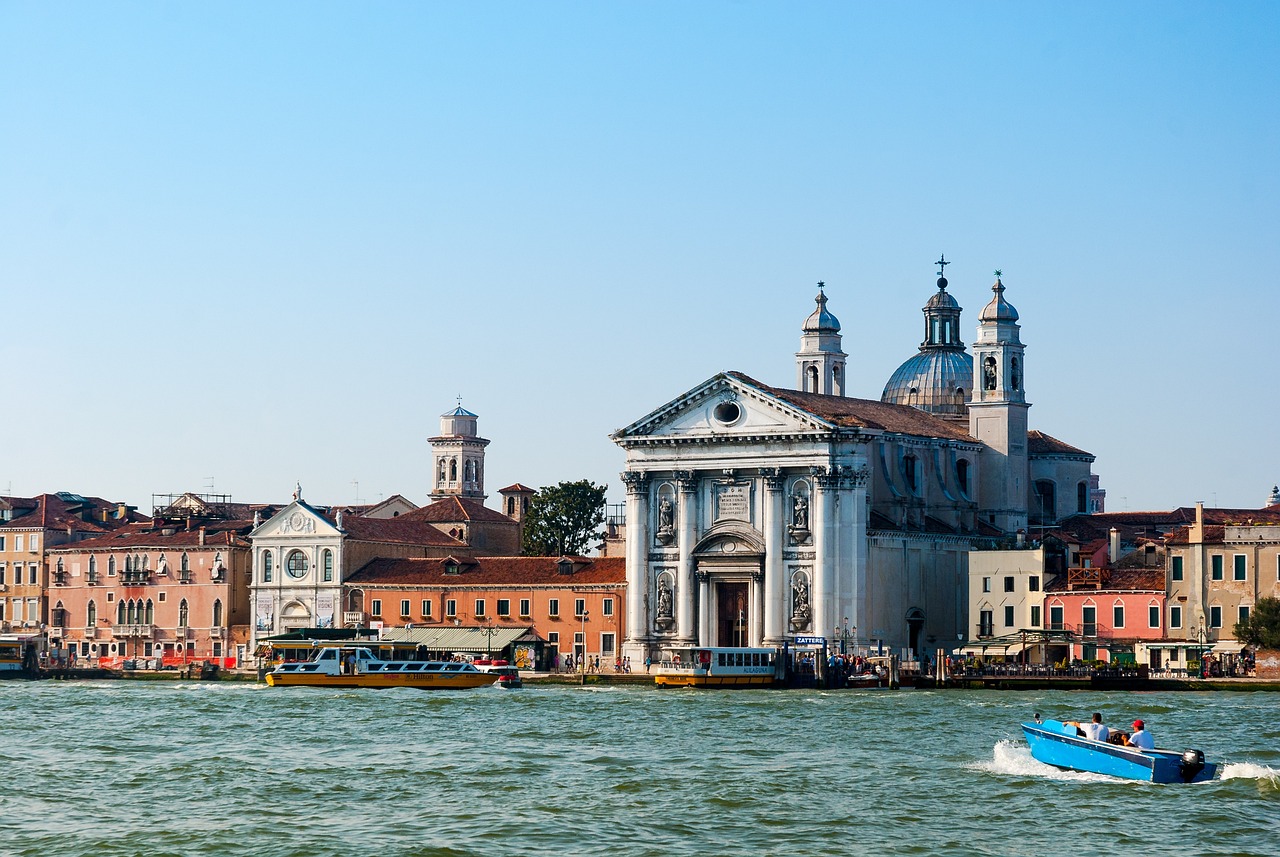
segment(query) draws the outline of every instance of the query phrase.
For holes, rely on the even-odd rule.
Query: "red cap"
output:
[[[1145,726],[1144,721],[1140,719],[1133,721],[1133,727],[1137,730],[1144,730]]]

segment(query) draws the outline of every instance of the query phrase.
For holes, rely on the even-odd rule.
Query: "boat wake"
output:
[[[1018,742],[1006,739],[998,742],[995,746],[992,760],[974,763],[972,768],[990,773],[1024,777],[1034,777],[1084,783],[1095,782],[1122,783],[1129,782],[1123,779],[1101,774],[1063,770],[1036,760],[1032,756],[1029,748]]]
[[[1242,779],[1248,779],[1257,780],[1274,788],[1280,789],[1280,770],[1268,766],[1244,762],[1246,763],[1230,763],[1225,765],[1220,774],[1221,780]]]

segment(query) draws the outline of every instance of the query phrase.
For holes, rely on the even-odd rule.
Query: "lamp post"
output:
[[[496,634],[498,630],[491,619],[481,629],[486,636],[486,660],[492,660],[491,647],[492,639]]]
[[[582,648],[579,658],[580,674],[580,684],[585,686],[587,645],[587,640],[585,632],[585,625],[590,612],[584,609],[581,616],[581,626]]]
[[[1196,628],[1198,647],[1199,674],[1202,680],[1207,679],[1207,669],[1205,661],[1205,645],[1207,636],[1205,627],[1201,625]]]

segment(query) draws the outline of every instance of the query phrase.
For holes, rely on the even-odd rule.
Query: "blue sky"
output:
[[[997,267],[1022,318],[1032,426],[1094,453],[1112,511],[1207,503],[1256,508],[1280,476],[1275,265],[1280,255],[1280,65],[1278,4],[753,3],[0,3],[0,8],[0,266],[8,419],[0,420],[0,492],[80,491],[149,506],[151,493],[212,489],[252,503],[287,499],[296,479],[313,502],[348,502],[400,493],[423,502],[429,481],[428,439],[459,394],[489,439],[487,487],[587,478],[616,486],[624,457],[606,436],[717,372],[732,368],[778,386],[792,386],[799,329],[821,278],[843,326],[853,396],[877,398],[894,367],[915,353],[941,252],[969,343]]]

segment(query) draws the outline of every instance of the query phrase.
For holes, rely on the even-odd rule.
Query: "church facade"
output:
[[[738,372],[721,372],[611,436],[626,452],[627,629],[623,652],[637,661],[678,645],[776,646],[819,638],[860,650],[869,645],[916,652],[951,646],[966,630],[967,553],[975,545],[988,546],[1027,529],[1038,491],[1063,483],[1056,496],[1070,496],[1078,484],[1089,485],[1092,456],[1027,427],[1024,348],[1016,315],[998,278],[990,302],[982,311],[972,356],[959,339],[960,309],[940,275],[937,292],[924,308],[926,335],[918,353],[896,370],[879,401],[849,397],[839,323],[821,290],[803,327],[794,390],[769,386]]]

